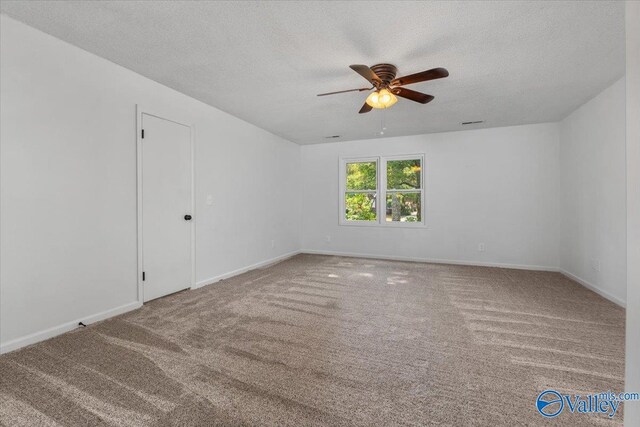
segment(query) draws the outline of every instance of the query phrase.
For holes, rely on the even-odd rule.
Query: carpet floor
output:
[[[196,290],[182,292],[147,303],[139,310],[0,356],[0,423],[5,426],[92,426],[335,425],[436,425],[459,426],[571,425],[622,425],[622,410],[614,416],[563,413],[553,419],[544,419],[535,408],[536,395],[548,388],[573,394],[623,390],[624,364],[624,310],[558,273],[361,259],[300,254],[279,264],[253,271]]]

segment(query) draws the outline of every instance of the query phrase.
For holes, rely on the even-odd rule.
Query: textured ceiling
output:
[[[492,127],[559,120],[624,74],[624,2],[390,2],[281,2],[19,1],[1,1],[1,12],[297,143],[303,144],[327,142],[326,136],[341,135],[340,141],[377,137],[384,121],[386,137],[463,129],[461,121],[485,120],[484,124],[472,127]],[[400,76],[436,67],[448,68],[450,77],[409,87],[436,96],[430,104],[422,105],[401,99],[392,109],[361,115],[357,113],[367,95],[358,92],[318,98],[317,93],[367,86],[365,80],[347,67],[351,64],[373,64],[383,62],[396,64]]]

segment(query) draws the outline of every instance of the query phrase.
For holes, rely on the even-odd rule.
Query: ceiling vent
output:
[[[481,120],[477,121],[472,121],[462,122],[461,124],[462,126],[476,124],[484,123],[484,120]]]

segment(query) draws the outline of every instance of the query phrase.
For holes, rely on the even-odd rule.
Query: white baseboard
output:
[[[543,271],[558,272],[558,267],[531,265],[527,265],[503,263],[488,262],[465,260],[433,259],[396,256],[343,252],[303,249],[300,253],[351,257],[375,259],[416,262],[461,265],[475,266],[492,267],[515,269]]]
[[[555,267],[472,261],[458,260],[434,259],[393,256],[344,252],[312,250],[306,250],[294,251],[232,271],[196,283],[195,289],[259,268],[280,262],[301,253],[376,259],[445,264],[479,266],[558,272],[611,301],[623,307],[626,307],[625,301],[574,275],[565,270]],[[79,319],[0,344],[0,355],[68,332],[77,328],[79,322],[90,324],[134,310],[141,307],[142,303],[137,301]]]
[[[134,310],[141,307],[142,303],[137,301],[105,311],[56,326],[22,337],[0,344],[0,355],[62,334],[77,329],[79,321],[87,325]],[[194,289],[227,278],[258,268],[279,262],[298,254],[300,251],[294,251],[289,253],[248,266],[241,269],[235,270],[197,283]]]
[[[2,354],[19,349],[26,346],[31,345],[76,329],[80,321],[87,325],[134,310],[141,307],[142,303],[136,301],[105,311],[56,326],[22,337],[0,344],[0,354]],[[197,283],[194,289],[255,269],[263,267],[282,261],[298,254],[300,251],[294,251],[249,266],[226,273]]]
[[[74,320],[57,326],[6,342],[0,345],[0,354],[3,354],[56,336],[76,329],[80,321],[87,325],[121,314],[134,310],[142,306],[142,303],[136,301],[108,310],[92,315]]]
[[[300,251],[294,251],[263,261],[238,269],[216,276],[197,282],[193,289],[195,289],[215,283],[221,280],[229,278],[255,269],[260,268],[283,261],[296,255],[300,253]]]
[[[558,271],[563,275],[598,294],[612,302],[622,307],[626,307],[626,302],[608,292],[589,282],[565,270],[561,269]]]

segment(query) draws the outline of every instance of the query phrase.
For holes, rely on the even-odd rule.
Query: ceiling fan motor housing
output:
[[[391,64],[384,63],[382,64],[377,64],[370,67],[373,72],[380,78],[382,82],[377,88],[378,89],[388,88],[391,82],[396,76],[398,71],[396,66]]]

